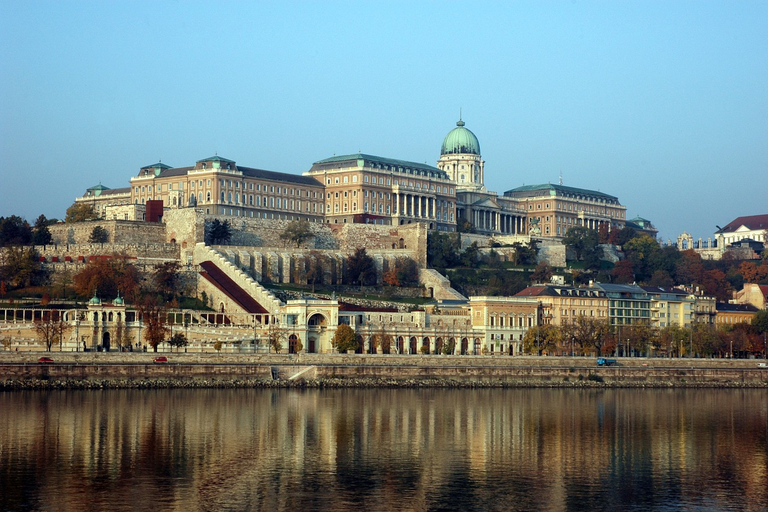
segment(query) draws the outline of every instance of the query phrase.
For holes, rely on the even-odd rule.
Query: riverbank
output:
[[[598,367],[593,357],[418,356],[333,354],[271,355],[168,354],[167,363],[153,363],[153,353],[62,353],[44,354],[55,359],[51,365],[36,362],[42,353],[0,353],[0,390],[37,389],[223,388],[286,387],[310,388],[423,387],[472,388],[541,387],[564,388],[608,387],[613,388],[768,388],[768,368],[760,368],[755,360],[671,359],[621,358],[616,366]]]

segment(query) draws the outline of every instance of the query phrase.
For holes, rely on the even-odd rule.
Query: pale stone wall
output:
[[[44,258],[46,263],[87,262],[90,257],[117,254],[125,255],[129,258],[136,259],[138,263],[147,263],[179,260],[179,248],[177,244],[157,243],[151,243],[147,244],[137,243],[128,244],[124,243],[84,244],[70,244],[39,246],[34,247],[41,258]]]
[[[108,242],[122,244],[143,244],[162,243],[166,242],[165,225],[158,223],[139,222],[120,220],[98,220],[94,221],[71,223],[59,223],[49,227],[53,239],[53,243],[58,245],[73,244],[87,244],[92,231],[96,226],[100,226],[109,233]]]
[[[539,246],[538,262],[546,262],[550,265],[556,267],[566,267],[566,247],[559,242],[549,243],[542,241]]]
[[[200,211],[193,208],[184,208],[182,209],[165,209],[163,216],[163,222],[166,227],[165,234],[166,238],[166,242],[178,244],[180,252],[180,263],[185,264],[191,263],[193,260],[194,249],[196,244],[204,241],[205,225],[205,217]]]

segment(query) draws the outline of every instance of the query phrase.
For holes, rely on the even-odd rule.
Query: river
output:
[[[768,510],[768,394],[763,390],[611,390],[505,389],[469,390],[424,389],[402,390],[374,389],[310,390],[284,389],[45,391],[0,393],[0,510],[100,511],[105,510],[202,511],[236,510],[291,511],[585,510],[660,510]]]

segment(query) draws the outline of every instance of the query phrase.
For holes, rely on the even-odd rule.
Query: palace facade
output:
[[[418,222],[426,224],[429,229],[444,231],[466,230],[489,236],[508,236],[558,239],[571,227],[619,229],[625,225],[626,209],[615,196],[600,192],[556,184],[529,185],[511,189],[500,195],[487,189],[484,183],[485,167],[477,137],[459,120],[443,141],[436,167],[409,161],[360,153],[331,157],[317,161],[303,175],[277,172],[242,166],[218,155],[199,160],[192,166],[175,168],[161,162],[142,167],[130,181],[129,188],[111,189],[102,185],[89,188],[76,202],[89,202],[100,217],[121,220],[147,220],[146,205],[148,201],[162,201],[162,208],[198,208],[208,215],[334,223],[371,223],[387,225],[400,225]]]

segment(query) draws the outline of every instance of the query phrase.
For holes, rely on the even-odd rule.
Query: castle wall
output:
[[[97,220],[93,221],[55,224],[49,227],[55,245],[78,244],[87,244],[93,229],[98,225],[108,232],[108,242],[114,244],[157,244],[166,242],[166,228],[164,224],[118,220]]]

